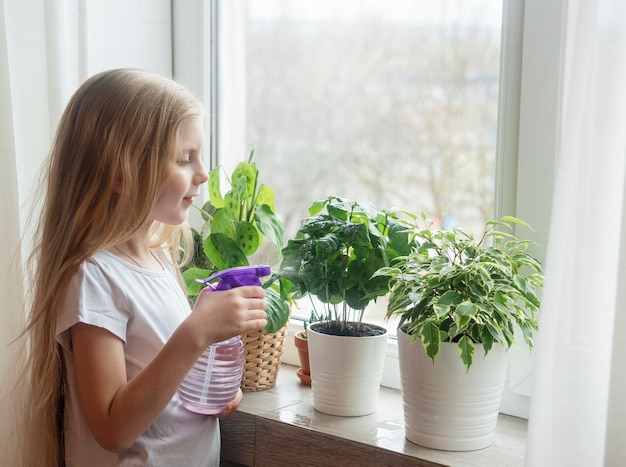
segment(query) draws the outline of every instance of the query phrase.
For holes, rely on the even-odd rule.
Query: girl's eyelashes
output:
[[[197,160],[200,160],[200,152],[193,150],[191,151],[181,151],[177,160],[177,164],[182,167],[186,167],[192,164]]]

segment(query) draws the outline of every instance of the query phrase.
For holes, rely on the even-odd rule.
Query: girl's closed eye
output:
[[[186,167],[192,164],[197,161],[199,161],[201,157],[200,152],[194,149],[187,149],[180,152],[177,160],[177,164],[181,167]]]

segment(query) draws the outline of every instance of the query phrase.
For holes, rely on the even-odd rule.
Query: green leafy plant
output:
[[[400,316],[399,327],[411,335],[413,343],[420,340],[428,356],[434,361],[442,342],[457,342],[459,355],[467,370],[472,366],[476,343],[482,343],[486,354],[496,342],[508,348],[515,343],[515,328],[519,328],[527,345],[532,348],[534,332],[538,329],[537,318],[540,306],[539,292],[543,285],[543,270],[540,261],[528,251],[531,241],[518,239],[510,232],[514,225],[529,226],[515,217],[504,217],[497,221],[486,221],[484,234],[478,240],[461,228],[446,230],[431,230],[432,224],[422,213],[422,220],[427,224],[425,229],[413,228],[411,234],[418,240],[419,246],[409,255],[396,258],[391,267],[381,268],[374,276],[390,279],[390,293],[387,317]]]
[[[284,230],[281,222],[274,212],[274,191],[266,185],[259,183],[259,169],[253,158],[256,147],[253,147],[247,161],[242,161],[236,166],[228,180],[230,188],[222,195],[221,176],[222,167],[218,166],[209,172],[209,200],[200,211],[204,220],[201,231],[193,230],[195,248],[192,262],[183,274],[188,293],[193,300],[203,287],[195,279],[203,279],[218,271],[233,267],[250,265],[250,257],[260,252],[261,248],[265,249],[266,256],[274,257],[277,263],[283,243]],[[267,309],[268,323],[265,330],[271,333],[276,332],[283,327],[289,318],[290,285],[274,274],[263,285],[266,290],[268,305]]]
[[[379,210],[374,204],[353,202],[339,197],[330,196],[326,200],[315,202],[309,209],[310,217],[303,219],[295,236],[282,251],[283,258],[280,269],[280,275],[292,284],[294,297],[315,296],[323,305],[323,310],[314,310],[311,321],[323,322],[327,333],[352,335],[361,333],[363,313],[369,302],[389,292],[389,278],[380,276],[372,277],[376,271],[389,264],[390,259],[410,251],[407,232],[394,213]]]

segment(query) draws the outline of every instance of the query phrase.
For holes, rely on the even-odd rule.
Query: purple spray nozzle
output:
[[[243,266],[226,269],[218,272],[205,279],[196,279],[196,281],[216,290],[226,290],[241,286],[252,285],[262,286],[260,278],[271,275],[271,271],[270,266],[264,265],[258,265],[256,266]],[[219,279],[218,284],[214,287],[210,283]]]

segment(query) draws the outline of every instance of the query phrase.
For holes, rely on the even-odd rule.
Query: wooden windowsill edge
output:
[[[404,438],[402,396],[398,390],[381,387],[376,411],[372,414],[360,417],[342,417],[327,415],[313,410],[311,387],[302,385],[296,375],[296,366],[282,364],[275,386],[266,390],[244,393],[244,401],[233,418],[221,421],[222,433],[222,465],[252,466],[281,465],[281,455],[286,455],[291,451],[297,454],[300,465],[331,465],[343,463],[336,457],[344,454],[352,463],[347,465],[364,465],[355,462],[360,454],[366,460],[377,459],[377,465],[464,466],[462,467],[523,466],[526,439],[527,420],[501,414],[498,421],[495,439],[490,447],[478,451],[460,452],[438,451],[415,445]],[[329,461],[323,462],[318,448],[322,445]],[[292,459],[285,459],[284,465],[294,465]]]

